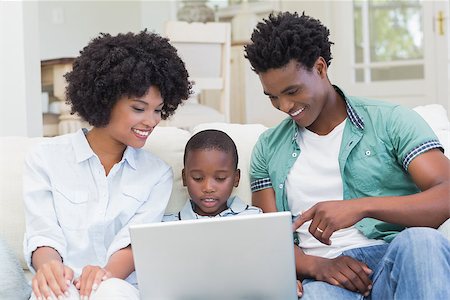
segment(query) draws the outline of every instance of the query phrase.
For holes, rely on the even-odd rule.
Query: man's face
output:
[[[312,69],[308,70],[295,60],[291,60],[288,64],[280,68],[275,69],[271,69],[259,75],[265,94],[268,95],[273,106],[279,110],[287,114],[301,127],[308,127],[313,126],[318,119],[326,103],[326,87],[325,83],[329,84],[326,74],[326,65],[323,59],[319,57]]]

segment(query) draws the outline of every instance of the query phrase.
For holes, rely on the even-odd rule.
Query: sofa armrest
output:
[[[446,219],[448,220],[442,224],[438,229],[446,238],[450,240],[450,219]]]

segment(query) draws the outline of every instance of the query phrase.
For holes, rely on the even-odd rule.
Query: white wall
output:
[[[38,40],[37,2],[8,2],[0,1],[0,136],[42,136],[42,118],[40,96],[40,70]]]
[[[141,1],[126,1],[39,1],[39,31],[40,51],[42,60],[49,59],[78,56],[79,52],[91,39],[96,37],[101,32],[109,33],[114,35],[120,32],[135,32],[142,29],[141,22]]]
[[[174,0],[154,0],[152,1],[143,1],[141,4],[141,25],[142,27],[159,34],[164,36],[164,30],[165,22],[169,20],[176,20],[177,4]]]

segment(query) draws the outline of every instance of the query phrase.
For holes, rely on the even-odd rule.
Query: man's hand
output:
[[[318,257],[315,260],[315,264],[313,272],[316,280],[323,281],[336,286],[339,286],[348,290],[361,293],[365,296],[369,295],[372,287],[372,283],[369,277],[372,271],[367,265],[351,257],[345,256],[340,256],[333,259],[329,259]]]
[[[52,260],[47,263],[42,264],[37,271],[35,275],[32,279],[32,286],[33,292],[37,299],[53,299],[52,294],[58,298],[65,296],[68,296],[69,287],[74,275],[74,273],[72,269],[64,265],[61,261],[57,260]]]
[[[83,268],[82,273],[79,278],[74,281],[75,286],[80,292],[80,299],[89,299],[91,293],[97,289],[101,282],[111,277],[111,273],[105,269],[99,266],[88,265]]]
[[[329,245],[331,244],[330,237],[336,231],[340,229],[350,227],[359,221],[364,217],[364,213],[362,201],[360,200],[348,200],[326,201],[318,203],[302,213],[300,217],[295,220],[293,224],[293,229],[295,230],[311,219],[312,221],[309,227],[309,231],[316,239],[325,244]]]

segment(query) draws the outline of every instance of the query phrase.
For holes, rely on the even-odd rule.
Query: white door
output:
[[[342,87],[348,94],[380,99],[391,101],[411,107],[434,103],[442,104],[449,112],[449,71],[450,67],[449,32],[449,2],[444,0],[438,1],[429,1],[413,0],[403,1],[365,0],[333,1],[331,13],[331,39],[335,44],[332,49],[333,57],[330,70],[330,78],[332,82]]]

